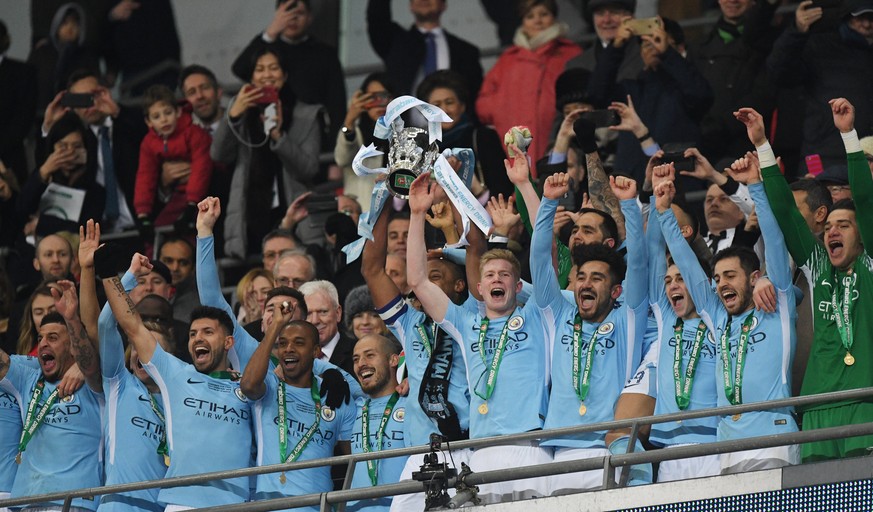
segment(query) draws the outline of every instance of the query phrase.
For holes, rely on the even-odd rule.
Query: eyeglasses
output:
[[[850,190],[850,186],[846,185],[830,185],[826,188],[832,193],[836,193]]]
[[[297,289],[308,281],[296,278],[280,277],[275,280],[277,286],[286,286]]]

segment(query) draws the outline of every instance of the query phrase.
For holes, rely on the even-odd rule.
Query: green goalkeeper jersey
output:
[[[784,236],[789,252],[810,283],[814,324],[814,337],[808,364],[800,393],[806,395],[873,386],[873,261],[868,250],[863,250],[848,270],[839,270],[833,267],[823,244],[810,230],[796,206],[793,195],[777,166],[771,166],[762,170],[766,193]],[[863,152],[848,153],[848,169],[857,213],[856,218],[861,240],[867,248],[873,247],[873,225],[869,212],[873,210],[873,180]],[[840,332],[840,324],[848,323],[851,333],[845,333],[852,346],[847,347]],[[849,402],[809,405],[805,410],[828,408]]]

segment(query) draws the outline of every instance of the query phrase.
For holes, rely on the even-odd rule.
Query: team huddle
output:
[[[369,333],[354,342],[353,376],[320,358],[319,331],[307,319],[307,306],[299,291],[283,285],[271,290],[260,343],[245,330],[222,294],[212,235],[222,207],[212,196],[197,204],[196,277],[201,306],[193,312],[188,330],[189,365],[175,356],[165,325],[144,319],[129,295],[140,277],[152,271],[152,262],[140,253],[129,259],[117,245],[100,243],[100,225],[91,221],[80,228],[81,285],[62,280],[53,292],[56,309],[42,320],[36,357],[0,355],[0,482],[10,482],[11,497],[314,459],[427,444],[432,433],[453,441],[789,398],[800,295],[794,284],[795,267],[805,274],[812,295],[814,336],[802,394],[867,387],[873,379],[866,287],[873,286],[872,224],[860,214],[873,200],[873,180],[854,128],[854,108],[844,99],[834,99],[830,108],[846,149],[850,183],[856,201],[837,201],[827,213],[822,237],[813,232],[780,171],[759,113],[746,107],[735,113],[756,149],[735,161],[727,172],[749,195],[763,239],[763,251],[731,246],[705,261],[689,242],[690,216],[678,199],[674,164],[650,165],[651,199],[644,203],[635,180],[602,172],[592,123],[576,122],[575,135],[585,153],[590,184],[599,179],[609,196],[602,208],[583,208],[566,246],[554,234],[560,201],[571,188],[571,177],[559,172],[544,179],[540,198],[529,178],[529,161],[515,144],[505,169],[528,213],[533,232],[530,247],[531,283],[523,283],[520,263],[506,245],[508,230],[519,221],[512,199],[492,198],[488,205],[491,233],[470,227],[465,253],[428,254],[424,233],[433,207],[446,199],[444,190],[425,172],[409,186],[409,229],[405,263],[413,297],[402,293],[386,271],[389,213],[379,212],[362,252],[361,267],[373,304],[394,338]],[[332,491],[334,486],[328,466],[72,500],[73,510],[172,511]],[[805,430],[872,420],[873,412],[866,402],[839,402],[795,410],[784,408],[655,424],[634,449],[658,449],[798,431],[798,412]],[[861,437],[682,459],[630,468],[630,485],[735,473],[866,453],[873,439]],[[519,444],[450,451],[455,465],[466,463],[476,472],[625,453],[631,440],[628,431],[595,431]],[[602,469],[482,485],[478,496],[486,503],[580,492],[602,486]],[[351,487],[366,487],[412,479],[421,457],[371,460],[356,466]],[[351,510],[421,510],[424,493],[348,503]],[[772,304],[756,305],[758,289],[773,296]],[[101,312],[98,282],[107,301]],[[59,502],[32,505],[58,507]]]

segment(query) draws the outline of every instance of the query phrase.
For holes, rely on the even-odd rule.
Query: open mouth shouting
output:
[[[585,311],[594,309],[596,306],[596,302],[597,296],[592,290],[588,289],[584,289],[579,291],[578,296],[578,301],[579,309]]]
[[[838,259],[843,256],[844,250],[844,245],[842,241],[838,239],[832,239],[827,243],[827,248],[829,255],[832,259]]]
[[[211,352],[209,347],[205,344],[201,344],[195,346],[193,350],[193,355],[194,363],[200,365],[208,364]]]
[[[375,380],[376,372],[374,368],[365,366],[358,369],[357,377],[360,383],[363,388],[370,388],[374,384]]]
[[[677,292],[670,295],[670,301],[671,305],[675,311],[679,311],[683,309],[686,303],[686,299],[685,295]]]
[[[739,298],[738,293],[734,290],[730,288],[723,288],[720,292],[720,297],[724,305],[728,311],[731,311],[738,303]]]
[[[58,368],[58,364],[55,355],[51,352],[47,350],[44,350],[39,353],[39,361],[42,368],[44,374],[47,375],[53,374]]]

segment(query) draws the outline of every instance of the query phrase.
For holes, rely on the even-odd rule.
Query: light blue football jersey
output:
[[[370,399],[369,408],[369,437],[367,441],[371,451],[380,451],[405,447],[404,432],[404,425],[407,401],[401,396],[393,408],[383,434],[381,446],[377,445],[376,437],[383,414],[392,396],[391,395]],[[397,483],[408,457],[394,457],[378,460],[376,467],[377,485]],[[351,449],[353,454],[364,453],[362,410],[367,398],[359,398],[356,402],[356,416],[352,430]],[[389,512],[392,497],[378,499],[348,502],[346,511],[357,512],[365,510],[369,512]],[[351,488],[372,487],[366,462],[356,463]]]
[[[419,396],[423,379],[428,366],[430,355],[417,327],[424,324],[427,319],[426,315],[406,304],[402,304],[399,310],[391,317],[385,320],[386,325],[402,344],[406,355],[406,364],[409,387],[407,415],[404,422],[406,443],[410,446],[429,444],[431,433],[440,433],[436,420],[427,415],[419,402]],[[452,337],[451,341],[453,350],[452,365],[448,375],[449,387],[447,396],[457,415],[461,431],[469,430],[469,393],[465,363],[458,344]],[[382,311],[390,311],[404,300],[400,295],[384,307]],[[474,304],[465,304],[468,308],[477,309],[476,301],[471,295],[466,302]],[[437,368],[445,368],[444,364],[436,362]],[[426,327],[427,336],[432,336]],[[432,340],[427,341],[432,345]]]
[[[249,467],[252,453],[251,405],[235,381],[210,377],[197,371],[194,367],[168,354],[158,345],[151,360],[144,366],[160,388],[166,426],[171,463],[166,476],[170,477]],[[196,485],[162,489],[158,497],[162,503],[187,506],[195,508],[240,503],[249,500],[249,478],[241,477]]]
[[[101,486],[103,482],[103,466],[101,444],[101,415],[103,411],[103,396],[85,385],[70,397],[59,399],[53,404],[22,455],[22,462],[18,467],[11,493],[14,498],[72,489]],[[21,420],[25,419],[25,412],[42,373],[16,357],[10,366],[7,375],[0,383],[0,389],[14,396],[22,411]],[[94,510],[98,507],[95,499],[75,498],[72,502],[73,506]],[[38,411],[58,384],[45,382],[44,389],[37,406]],[[51,502],[43,503],[34,506],[63,506],[63,499]]]
[[[557,201],[543,198],[538,214],[532,241],[532,268],[535,304],[542,309],[543,323],[546,334],[542,342],[551,353],[551,388],[548,412],[545,424],[546,429],[612,420],[615,404],[627,380],[640,362],[643,337],[647,326],[646,252],[643,239],[641,214],[635,200],[622,201],[621,205],[626,221],[628,248],[628,268],[622,300],[601,323],[581,322],[581,335],[580,380],[589,350],[594,350],[591,371],[589,392],[582,402],[574,389],[572,377],[574,321],[578,312],[577,304],[563,300],[552,263],[552,228]],[[541,445],[578,448],[605,448],[605,431],[596,431],[565,438],[545,440]]]
[[[256,465],[261,466],[281,463],[280,457],[278,431],[278,386],[284,385],[273,372],[269,372],[265,378],[266,390],[265,395],[253,405],[257,452]],[[286,474],[286,483],[281,483],[279,473],[259,475],[254,499],[260,500],[325,492],[334,490],[329,466],[297,470]],[[355,403],[349,403],[335,409],[322,407],[318,427],[301,454],[296,460],[300,461],[331,457],[337,442],[350,440],[355,418]],[[287,448],[286,456],[290,454],[312,425],[315,418],[315,409],[310,389],[285,385],[286,395]]]
[[[0,492],[11,492],[18,466],[14,461],[17,454],[22,427],[22,412],[15,394],[0,387]],[[38,360],[34,357],[15,355],[10,355],[10,359],[30,367],[36,370],[40,368]]]

